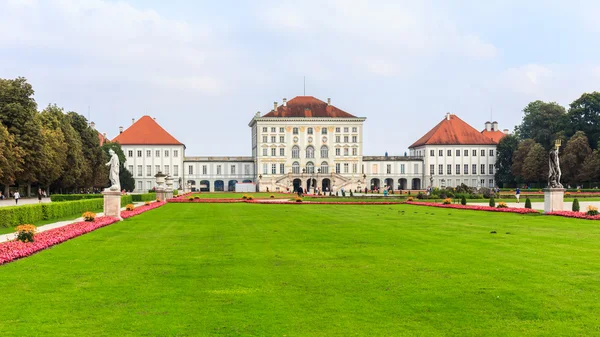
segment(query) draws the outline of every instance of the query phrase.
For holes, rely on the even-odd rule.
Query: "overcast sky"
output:
[[[354,115],[365,117],[364,150],[366,155],[399,154],[441,120],[446,112],[453,112],[479,130],[492,113],[502,129],[512,129],[520,120],[523,107],[530,101],[539,99],[567,105],[583,93],[600,89],[600,1],[436,1],[314,0],[292,1],[227,1],[139,0],[135,1],[83,0],[1,0],[0,5],[0,78],[26,77],[33,86],[40,110],[50,102],[87,116],[88,105],[98,129],[114,138],[120,125],[129,126],[132,118],[150,115],[187,147],[186,155],[251,155],[250,131],[247,125],[256,111],[267,112],[284,97],[290,99],[303,93],[303,76],[306,76],[306,94],[325,100],[331,96],[332,104]]]

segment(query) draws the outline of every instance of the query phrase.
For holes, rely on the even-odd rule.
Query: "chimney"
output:
[[[107,139],[105,138],[107,138],[107,134],[105,133],[103,133],[103,138]]]
[[[92,122],[90,122],[90,128],[95,129],[95,124],[92,120]]]
[[[258,111],[255,113],[255,117],[260,117],[261,115],[260,111]]]
[[[119,132],[120,134],[123,133],[124,128],[122,127],[124,126],[120,126],[119,128]]]
[[[154,117],[153,120],[156,121],[156,117]]]
[[[509,135],[510,133],[509,129],[504,129],[503,132],[504,134]]]
[[[135,122],[135,118],[132,118],[132,124],[136,123]]]
[[[331,98],[328,98],[327,101],[328,106],[331,106]]]
[[[287,98],[283,98],[283,106],[287,106]]]
[[[491,131],[492,125],[492,123],[488,121],[486,122],[485,123],[485,130],[487,131]]]
[[[447,118],[445,119],[449,121],[450,119],[450,114],[448,111],[445,116]]]
[[[277,110],[278,102],[274,102],[274,106],[273,110],[276,111]]]
[[[493,122],[492,123],[492,131],[499,131],[498,124],[498,123],[499,122],[495,121]]]

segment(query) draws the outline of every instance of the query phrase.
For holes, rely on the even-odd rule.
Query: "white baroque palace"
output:
[[[133,175],[136,181],[136,193],[152,189],[155,185],[154,175],[160,171],[173,177],[176,188],[195,191],[234,191],[237,183],[255,184],[258,191],[294,191],[301,188],[311,191],[317,188],[323,191],[356,190],[387,188],[398,190],[420,190],[429,186],[442,187],[464,184],[475,187],[486,186],[493,187],[496,144],[507,132],[498,130],[497,122],[486,122],[484,131],[479,132],[455,115],[447,114],[442,121],[412,145],[404,156],[365,156],[363,152],[363,132],[365,117],[357,117],[332,105],[330,98],[325,102],[310,96],[299,96],[287,101],[284,97],[282,105],[275,102],[271,111],[263,115],[257,112],[248,124],[252,132],[252,156],[233,157],[229,156],[209,157],[185,156],[185,145],[176,140],[151,117],[144,116],[125,130],[121,127],[119,135],[112,140],[121,144],[127,160],[125,166]]]

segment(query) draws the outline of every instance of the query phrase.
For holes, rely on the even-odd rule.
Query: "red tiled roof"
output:
[[[113,139],[113,142],[117,142],[122,145],[183,145],[165,130],[152,118],[146,115],[141,118],[123,132]]]
[[[497,144],[489,138],[485,136],[465,122],[453,114],[449,114],[449,119],[445,118],[426,134],[410,146],[409,148],[417,147],[425,145],[492,145]]]
[[[281,105],[275,110],[273,110],[263,116],[264,117],[281,117],[286,118],[303,117],[307,118],[314,117],[345,118],[358,118],[336,107],[311,96],[297,96],[287,102],[286,106]]]
[[[499,130],[492,131],[488,131],[485,130],[481,131],[481,134],[487,137],[493,141],[497,144],[506,134]]]
[[[105,142],[108,141],[107,138],[103,137],[105,136],[99,132],[98,131],[98,135],[100,146],[104,145]]]

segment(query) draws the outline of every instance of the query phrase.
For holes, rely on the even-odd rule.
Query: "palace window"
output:
[[[494,166],[493,164],[489,164],[489,167],[488,174],[492,175],[493,173],[494,175]]]
[[[349,149],[348,148],[344,148],[344,156],[348,156],[349,154]]]
[[[345,133],[349,132],[349,128],[348,127],[344,127],[344,131]]]
[[[328,158],[328,147],[324,145],[323,145],[320,150],[321,158]]]
[[[485,151],[483,148],[481,151],[481,155],[482,157],[485,156]]]
[[[222,166],[221,165],[217,165],[217,175],[221,175],[222,174],[221,170]]]
[[[307,134],[310,135],[314,134],[313,133],[313,128],[311,127],[310,126],[307,130]]]
[[[268,141],[268,136],[264,135],[263,138],[263,143],[267,143]]]
[[[271,156],[276,156],[276,150],[278,149],[274,148],[271,148]]]
[[[449,164],[447,166],[447,174],[450,175],[452,174],[451,170],[452,166],[453,165]]]
[[[419,164],[414,164],[414,168],[413,172],[414,174],[418,174],[419,172]]]
[[[353,173],[357,173],[357,169],[358,165],[355,163],[353,163]]]
[[[447,150],[447,155],[448,157],[452,156],[452,151],[451,150]]]
[[[142,176],[142,165],[138,165],[137,168],[137,176]]]
[[[348,136],[344,136],[344,143],[348,143],[349,137]]]
[[[471,174],[476,174],[476,170],[477,172],[476,167],[477,167],[476,164],[472,164],[472,170]]]
[[[494,156],[494,151],[495,150],[491,149],[489,151],[489,156]]]
[[[128,150],[128,157],[133,157],[133,150]]]
[[[296,127],[294,128],[293,129],[293,133],[294,135],[298,135],[298,128]]]
[[[392,170],[391,166],[392,166],[391,164],[387,164],[386,168],[386,172],[387,174],[391,174],[391,168]]]
[[[340,127],[336,127],[335,130],[335,132],[339,133],[340,131]]]
[[[267,156],[268,154],[268,149],[267,148],[263,148],[263,156]]]
[[[401,164],[400,167],[400,172],[401,174],[405,174],[405,164]]]
[[[485,164],[481,164],[481,170],[480,174],[483,174],[481,175],[485,174]]]
[[[459,175],[460,173],[460,164],[457,164],[456,167],[456,172],[455,174]]]
[[[280,138],[280,143],[285,143],[285,137],[283,136],[278,137]]]
[[[268,128],[267,127],[263,127],[262,130],[264,132],[268,132]]]
[[[143,151],[139,150],[137,152],[137,157],[142,157],[142,152]]]
[[[348,163],[344,163],[344,173],[349,173],[349,165]]]
[[[173,176],[179,176],[178,165],[174,165],[174,172]]]
[[[178,150],[174,150],[173,153],[173,157],[178,157]]]
[[[169,157],[169,152],[170,151],[166,150],[164,152],[164,157]]]
[[[285,164],[281,163],[280,166],[280,174],[285,174]]]
[[[372,173],[374,174],[378,174],[378,166],[377,164],[373,164],[372,167]]]
[[[160,156],[160,150],[156,150],[155,153],[155,157],[159,158]]]
[[[264,175],[268,174],[268,164],[264,163],[263,166],[263,174],[266,174]]]
[[[295,174],[299,174],[300,172],[300,167],[299,162],[293,162],[292,167],[292,173]]]
[[[477,156],[477,150],[472,150],[472,156],[475,157]]]
[[[431,157],[435,156],[435,151],[434,150],[430,150],[430,155]]]
[[[441,164],[439,164],[438,170],[438,174],[441,175],[443,175],[443,165]]]
[[[335,136],[335,139],[336,143],[340,143],[340,136]]]
[[[357,127],[353,127],[352,130],[352,132],[357,132]]]
[[[339,175],[340,171],[340,163],[336,163],[335,165],[335,169],[336,173],[338,173]]]
[[[280,127],[279,130],[280,133],[284,133],[285,131],[286,130],[282,127]]]
[[[146,157],[151,157],[151,150],[146,150]]]
[[[314,173],[314,164],[311,162],[307,162],[306,167],[306,172],[309,173]]]
[[[235,175],[236,173],[236,167],[235,165],[231,165],[230,167],[230,171],[231,175]]]
[[[271,127],[271,132],[274,133],[276,132],[276,128],[275,127]]]
[[[276,164],[272,164],[271,167],[271,172],[272,174],[276,174],[277,172],[277,166]]]
[[[467,150],[465,150],[464,149],[463,154],[465,157],[468,156],[469,151]]]
[[[202,174],[205,175],[207,174],[207,165],[203,165],[202,168]]]
[[[244,174],[246,175],[250,175],[250,166],[249,164],[245,164],[244,167]]]
[[[328,133],[327,127],[322,127],[321,132],[322,135],[327,135],[327,131]]]
[[[189,165],[188,168],[188,173],[189,175],[193,175],[194,174],[193,165]]]
[[[298,158],[300,157],[299,152],[300,150],[298,146],[293,146],[292,149],[292,158]]]
[[[456,155],[457,157],[460,156],[461,152],[460,150],[456,150]]]
[[[146,176],[152,176],[151,167],[151,165],[146,165]]]
[[[164,168],[164,173],[168,175],[170,174],[170,167],[169,165],[165,165]]]
[[[438,156],[442,157],[443,155],[443,150],[439,150],[438,152]]]
[[[335,150],[336,156],[340,156],[340,148],[336,148]]]
[[[271,143],[276,143],[276,136],[271,136]]]
[[[327,174],[328,172],[328,163],[324,161],[324,162],[321,163],[321,165],[320,170],[321,168],[321,173]]]
[[[283,156],[281,157],[285,156],[285,148],[280,148],[280,156]]]
[[[463,174],[466,174],[464,175],[468,174],[468,166],[469,168],[468,164],[464,164],[464,170]]]
[[[433,175],[435,170],[435,167],[432,163],[430,166],[430,175]]]
[[[314,158],[314,148],[312,146],[308,146],[306,149],[306,158]]]
[[[352,136],[352,141],[353,143],[357,143],[357,136]]]
[[[133,165],[129,165],[128,168],[129,172],[133,175],[133,169],[134,171]]]
[[[155,174],[157,174],[160,170],[160,165],[155,165]]]
[[[352,148],[352,155],[355,156],[357,155],[357,148]]]

